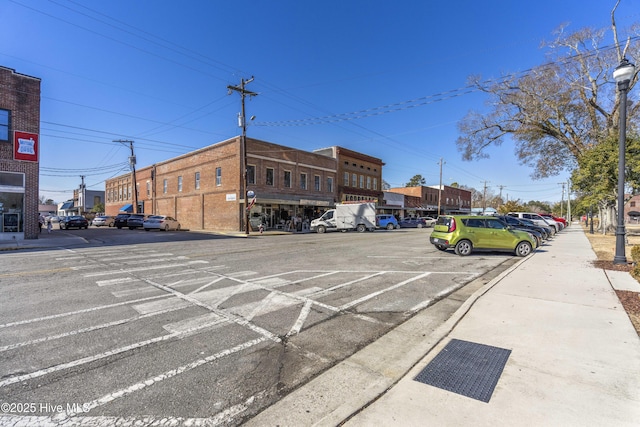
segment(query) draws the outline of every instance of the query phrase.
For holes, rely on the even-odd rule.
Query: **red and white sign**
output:
[[[18,131],[14,131],[14,159],[17,160],[37,162],[39,149],[38,134],[36,134]]]

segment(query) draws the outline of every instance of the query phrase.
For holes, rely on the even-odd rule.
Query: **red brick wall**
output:
[[[181,223],[181,227],[196,230],[204,229],[215,230],[240,231],[244,214],[242,189],[243,179],[240,160],[240,136],[139,170],[136,177],[139,184],[139,201],[144,201],[145,212],[173,216]],[[260,198],[267,195],[273,198],[323,200],[334,200],[337,180],[335,159],[321,155],[248,138],[247,143],[247,163],[256,168],[256,182],[247,186]],[[107,199],[106,208],[107,214],[115,215],[124,204],[133,203],[133,199],[109,201],[109,190],[128,185],[130,174],[108,180],[106,186]],[[266,167],[274,168],[274,185],[266,185]],[[292,173],[292,185],[290,189],[283,186],[285,170]],[[307,190],[300,189],[299,178],[301,173],[307,173]],[[314,188],[314,178],[317,174],[321,179],[321,191],[316,192]],[[334,191],[328,191],[326,184],[327,177],[334,178]],[[221,185],[216,184],[216,168],[222,169]],[[200,189],[195,188],[195,172],[200,172]],[[178,191],[178,176],[182,176],[182,191]],[[147,195],[147,182],[151,183],[151,194]],[[167,192],[163,193],[163,182],[167,180]],[[150,179],[154,170],[154,180]],[[232,200],[227,200],[228,194]]]
[[[10,123],[10,133],[9,138],[13,138],[13,131],[21,131],[38,134],[40,133],[40,89],[41,79],[19,74],[13,70],[0,66],[0,108],[10,111],[11,116]],[[38,222],[39,214],[38,210],[39,202],[39,162],[13,161],[13,142],[0,142],[0,171],[25,173],[24,218],[24,239],[37,239],[39,230]]]

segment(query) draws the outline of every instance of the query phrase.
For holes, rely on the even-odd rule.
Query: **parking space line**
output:
[[[43,321],[85,313],[122,306],[155,299],[166,298],[170,295],[159,295],[157,296],[147,297],[135,300],[130,300],[112,304],[102,306],[98,306],[71,312],[68,312],[31,319],[13,322],[5,324],[0,324],[0,328],[12,327],[15,326]]]
[[[342,311],[352,307],[389,291],[396,289],[412,282],[428,276],[432,273],[428,272],[416,276],[398,283],[392,286],[370,294],[362,297],[344,305],[338,308]]]

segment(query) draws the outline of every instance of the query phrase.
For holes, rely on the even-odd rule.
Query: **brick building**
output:
[[[411,196],[405,202],[404,216],[413,216],[434,215],[438,215],[438,205],[440,204],[440,214],[466,213],[470,213],[471,209],[471,192],[460,188],[443,185],[441,192],[438,186],[427,186],[405,187],[392,188],[387,191]]]
[[[336,159],[337,165],[337,198],[341,203],[350,202],[373,202],[377,205],[383,205],[384,201],[382,187],[382,168],[384,164],[381,159],[373,157],[341,147],[335,146],[313,151],[316,153],[325,155]]]
[[[40,109],[40,79],[17,73],[12,69],[0,66],[0,239],[38,239],[39,199],[39,153]]]
[[[113,178],[106,182],[105,193],[105,210],[107,215],[114,215],[121,211],[133,211],[177,217],[183,228],[237,231],[244,230],[244,212],[245,201],[242,192],[244,178],[241,173],[241,137],[236,137],[175,158],[136,170],[136,182],[137,194],[134,194],[133,173]],[[335,204],[336,192],[335,184],[337,175],[336,159],[328,156],[304,151],[254,139],[247,138],[247,176],[248,190],[255,192],[256,200],[250,211],[251,218],[258,222],[262,219],[270,228],[282,227],[292,216],[311,219]]]

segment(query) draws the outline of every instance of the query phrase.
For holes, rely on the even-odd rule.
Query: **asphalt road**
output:
[[[112,425],[116,419],[125,422],[207,425],[237,425],[346,358],[422,310],[438,310],[438,301],[469,283],[499,273],[515,261],[514,255],[480,254],[464,258],[435,250],[427,241],[431,229],[405,229],[374,232],[252,236],[248,238],[189,232],[150,232],[93,227],[87,230],[64,231],[85,237],[87,242],[66,248],[0,253],[0,425],[12,425],[17,421],[35,425],[73,420],[80,425]],[[456,307],[441,311],[443,321]]]

